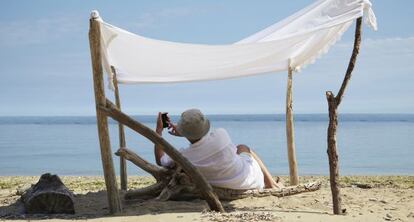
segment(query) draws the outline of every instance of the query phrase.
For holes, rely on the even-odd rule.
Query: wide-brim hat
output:
[[[191,109],[184,111],[181,115],[181,117],[177,124],[176,130],[177,130],[179,134],[185,137],[190,140],[196,140],[200,139],[208,133],[210,128],[210,122],[203,114],[199,109]]]

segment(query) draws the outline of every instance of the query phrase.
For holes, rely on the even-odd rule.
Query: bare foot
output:
[[[284,188],[285,187],[283,183],[279,182],[280,183],[276,183],[276,186],[279,188]]]
[[[283,183],[283,181],[278,175],[275,179],[274,181],[273,179],[272,188],[283,188],[285,187]]]

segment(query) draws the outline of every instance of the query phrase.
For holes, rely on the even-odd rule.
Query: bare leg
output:
[[[256,161],[259,165],[264,176],[264,180],[265,188],[280,188],[284,187],[284,186],[279,179],[276,183],[276,181],[274,181],[270,173],[262,161],[253,150],[251,150],[248,146],[244,145],[238,145],[237,148],[237,154],[239,154],[243,152],[249,153]]]

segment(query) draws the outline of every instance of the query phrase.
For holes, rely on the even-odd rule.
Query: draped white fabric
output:
[[[110,66],[115,66],[119,83],[158,83],[196,81],[232,78],[287,70],[289,65],[296,70],[303,66],[312,62],[319,56],[327,51],[331,45],[335,43],[349,27],[356,18],[364,16],[367,24],[376,31],[376,20],[369,0],[319,0],[289,17],[261,31],[234,44],[226,45],[209,45],[180,43],[157,40],[143,37],[111,25],[99,19],[101,26],[101,42],[103,54],[103,64],[111,81],[112,77]]]

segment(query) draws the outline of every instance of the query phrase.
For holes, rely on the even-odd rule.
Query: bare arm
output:
[[[161,159],[164,154],[164,152],[161,146],[155,144],[154,147],[154,154],[157,165],[161,166]],[[162,136],[163,128],[164,130],[162,121],[161,112],[159,112],[158,115],[156,125],[156,133]],[[167,120],[169,132],[172,135],[180,137],[182,136],[177,132],[176,127],[176,125],[172,124],[167,115]]]
[[[164,154],[164,152],[160,145],[155,144],[154,147],[154,154],[157,165],[161,166],[161,158]],[[163,128],[162,120],[161,116],[161,112],[159,112],[158,115],[156,125],[156,133],[162,136]]]

